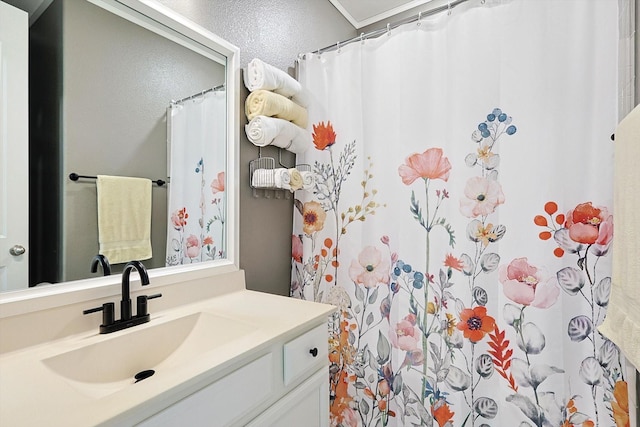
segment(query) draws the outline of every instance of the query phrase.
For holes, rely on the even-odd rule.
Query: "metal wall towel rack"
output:
[[[81,178],[86,179],[97,179],[97,176],[94,176],[80,175],[74,172],[69,174],[69,179],[73,181],[77,181]],[[164,186],[167,182],[163,180],[158,179],[160,180],[152,180],[152,184],[153,182],[159,186]]]

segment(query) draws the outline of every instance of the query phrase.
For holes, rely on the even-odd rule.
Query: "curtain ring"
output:
[[[450,15],[451,15],[451,1],[449,0],[447,3],[447,14]]]
[[[337,48],[337,52],[340,53],[340,44],[339,40],[336,44]]]
[[[360,35],[360,41],[363,45],[364,43],[364,37],[365,33],[363,31]]]
[[[422,12],[419,12],[418,16],[417,25],[420,26],[421,24],[421,16]]]
[[[387,23],[387,35],[390,35],[391,28],[390,27],[390,23]]]

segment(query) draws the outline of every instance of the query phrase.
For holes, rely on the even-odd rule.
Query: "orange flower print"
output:
[[[304,203],[302,211],[303,221],[303,230],[305,234],[310,235],[314,232],[322,230],[324,226],[324,222],[326,218],[326,214],[319,202],[311,201]]]
[[[225,188],[225,173],[224,171],[217,173],[217,178],[212,181],[211,185],[212,193],[215,194],[219,192],[224,192]]]
[[[447,403],[443,400],[439,400],[432,408],[431,412],[439,427],[444,427],[449,422],[453,419],[454,413],[450,409]]]
[[[464,266],[463,262],[459,259],[455,257],[451,254],[447,254],[444,263],[445,266],[456,270],[461,271],[463,270]]]
[[[212,237],[208,236],[203,239],[202,244],[204,246],[209,245],[213,245],[214,242]]]
[[[398,168],[398,172],[404,184],[409,185],[419,178],[428,179],[440,179],[446,182],[449,177],[449,173],[451,169],[451,165],[447,157],[443,157],[443,150],[440,148],[430,148],[421,154],[416,153],[409,156],[405,161],[405,163]]]
[[[604,207],[594,207],[591,202],[579,204],[575,209],[568,212],[566,216],[565,228],[569,229],[569,237],[574,241],[579,243],[588,244],[609,245],[613,236],[613,221],[612,217]]]
[[[495,324],[495,320],[493,317],[486,315],[486,307],[482,306],[479,306],[472,309],[468,308],[463,310],[460,314],[460,321],[456,327],[463,332],[465,338],[467,338],[474,343],[479,342],[488,333],[493,332]]]
[[[627,383],[624,381],[617,381],[614,387],[613,394],[615,400],[611,401],[611,404],[613,412],[613,417],[617,427],[630,427],[629,410],[629,404]]]
[[[317,125],[313,125],[313,132],[312,136],[315,147],[319,150],[324,150],[328,147],[332,146],[336,141],[336,135],[329,120],[326,125],[322,121]]]

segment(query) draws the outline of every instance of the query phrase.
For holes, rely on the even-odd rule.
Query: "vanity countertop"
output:
[[[0,425],[21,426],[45,425],[50,426],[132,425],[223,376],[242,359],[249,361],[275,341],[294,337],[311,324],[321,324],[336,308],[332,306],[246,290],[241,290],[150,314],[151,322],[110,334],[99,335],[97,324],[94,331],[78,334],[0,355]],[[113,385],[102,385],[77,383],[54,372],[45,361],[54,360],[57,356],[95,345],[103,345],[104,341],[128,336],[146,328],[152,328],[198,313],[244,324],[243,336],[227,338],[228,342],[217,345],[215,349],[191,349],[199,356],[165,370],[159,369],[152,377],[135,384],[133,379],[113,390]],[[93,361],[75,358],[78,367]]]

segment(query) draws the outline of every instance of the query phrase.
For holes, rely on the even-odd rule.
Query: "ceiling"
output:
[[[345,17],[357,30],[361,28],[420,5],[427,3],[433,0],[329,0]]]
[[[329,0],[345,17],[356,29],[359,29],[415,7],[427,3],[433,0]],[[30,17],[30,24],[34,22],[44,10],[48,7],[52,0],[2,0],[7,3],[17,7],[28,12]]]

